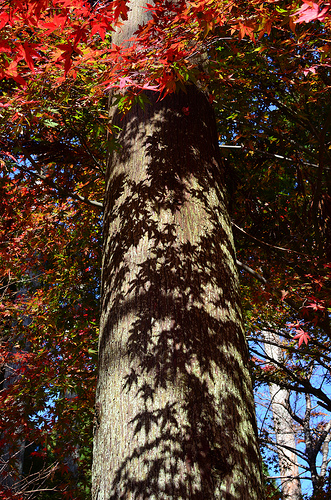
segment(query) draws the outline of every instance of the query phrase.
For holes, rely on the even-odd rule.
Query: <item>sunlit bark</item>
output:
[[[302,498],[301,483],[300,485],[298,462],[296,450],[296,443],[293,420],[287,408],[289,397],[289,391],[281,387],[275,383],[269,383],[270,396],[276,439],[280,473],[281,489],[285,500],[299,500]],[[279,336],[273,331],[264,330],[262,333],[265,340],[265,350],[269,359],[279,363],[283,361],[283,353],[280,344]]]
[[[215,119],[207,98],[192,85],[186,91],[160,100],[157,95],[149,94],[150,102],[145,111],[135,108],[123,118],[114,118],[122,129],[120,136],[121,149],[113,156],[108,168],[105,202],[101,330],[99,346],[99,379],[97,393],[93,469],[93,500],[168,499],[185,499],[262,500],[263,496],[251,382],[247,366],[248,354],[242,323],[233,242],[218,151]]]

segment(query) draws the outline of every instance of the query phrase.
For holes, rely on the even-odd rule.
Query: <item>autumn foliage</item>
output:
[[[4,371],[1,398],[0,448],[7,450],[0,464],[0,472],[11,474],[13,486],[3,486],[2,498],[32,498],[27,491],[46,490],[37,497],[88,498],[98,329],[98,300],[101,258],[102,203],[107,156],[116,146],[116,128],[112,127],[108,113],[108,96],[111,91],[120,110],[124,112],[133,104],[148,105],[147,91],[159,92],[159,99],[192,83],[200,86],[214,104],[229,191],[229,200],[242,282],[243,303],[255,361],[253,372],[257,380],[275,379],[300,391],[312,391],[331,412],[331,398],[306,378],[306,366],[315,362],[328,374],[331,362],[329,355],[331,339],[329,319],[331,266],[330,107],[330,36],[331,6],[323,2],[237,1],[200,0],[183,2],[157,1],[147,6],[151,19],[137,30],[136,37],[123,47],[112,44],[112,33],[127,18],[129,6],[124,0],[85,2],[78,0],[0,0],[0,161],[1,249],[0,256],[1,302],[1,363]],[[286,363],[273,369],[257,347],[262,323],[276,325],[281,330]],[[24,440],[27,450],[23,476],[17,477],[17,455]]]

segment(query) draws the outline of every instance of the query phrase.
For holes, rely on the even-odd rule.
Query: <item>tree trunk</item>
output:
[[[2,448],[0,451],[0,485],[10,490],[15,491],[20,485],[23,475],[23,469],[26,446],[26,442],[23,431],[24,427],[20,425],[15,430],[17,435],[14,437],[11,431],[5,430],[0,437],[0,441],[2,441]],[[20,373],[20,364],[12,362],[0,367],[0,391],[8,391],[22,376]],[[22,320],[23,327],[27,327],[31,322],[31,318],[24,316]],[[23,286],[16,294],[23,296],[28,292]],[[24,351],[30,351],[29,343],[25,341]],[[11,352],[16,353],[17,348],[13,347]],[[23,339],[23,333],[19,340],[16,337],[16,342]],[[24,410],[22,403],[20,403],[22,414]],[[10,343],[14,343],[12,338]]]
[[[298,459],[296,452],[296,441],[292,418],[286,407],[289,396],[289,391],[274,383],[270,383],[269,387],[276,439],[280,473],[281,488],[284,500],[301,500],[302,494],[300,481],[298,478],[299,474]],[[280,345],[280,340],[278,334],[265,329],[262,333],[265,340],[265,351],[269,359],[279,362],[283,362],[283,354]]]
[[[187,86],[187,93],[173,94],[160,101],[157,94],[149,94],[151,103],[144,112],[136,106],[124,118],[114,117],[122,130],[120,137],[121,148],[113,157],[108,167],[105,202],[102,292],[102,313],[99,347],[99,378],[97,390],[93,468],[93,500],[168,499],[263,500],[263,494],[252,390],[247,364],[248,354],[242,323],[238,292],[238,283],[231,230],[225,199],[225,191],[218,155],[215,117],[206,97],[194,86]]]
[[[14,491],[22,478],[25,449],[25,440],[21,438],[14,440],[12,435],[7,431],[0,435],[1,440],[3,444],[0,453],[0,484],[7,489]],[[15,372],[16,372],[17,365],[11,364],[10,365],[3,367],[1,375],[0,386],[0,390],[6,391],[10,386],[14,384],[18,377]],[[23,431],[21,426],[17,430],[19,435]],[[8,442],[13,444],[9,446]]]

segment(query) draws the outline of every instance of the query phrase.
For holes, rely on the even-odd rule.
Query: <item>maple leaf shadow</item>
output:
[[[142,141],[147,166],[144,176],[113,174],[105,220],[106,227],[117,226],[105,248],[103,302],[111,305],[105,319],[100,342],[100,367],[110,367],[120,356],[127,360],[127,371],[123,375],[122,392],[132,398],[133,413],[129,423],[135,445],[121,457],[120,465],[115,472],[108,500],[186,498],[194,500],[221,498],[232,500],[244,498],[245,485],[227,486],[227,479],[240,461],[249,474],[257,460],[255,446],[240,439],[238,429],[245,425],[244,412],[253,415],[254,411],[247,387],[241,377],[242,369],[239,353],[243,353],[247,363],[247,354],[235,316],[228,304],[238,304],[237,290],[229,264],[228,254],[234,253],[229,238],[220,221],[226,217],[224,204],[211,204],[211,191],[222,199],[220,183],[222,179],[217,160],[217,147],[210,152],[211,145],[217,144],[208,105],[195,107],[195,100],[200,98],[192,87],[188,92],[155,103],[149,115],[137,109],[121,121],[123,148],[119,158],[123,165],[132,159],[136,141]],[[209,225],[194,238],[179,237],[178,216],[190,199],[203,206]],[[111,350],[108,345],[115,328],[127,317],[131,318],[124,347]],[[142,135],[141,122],[154,121],[149,134]],[[127,256],[139,254],[133,269]],[[183,108],[193,110],[189,116],[181,112]],[[204,225],[205,221],[197,219],[193,223]]]

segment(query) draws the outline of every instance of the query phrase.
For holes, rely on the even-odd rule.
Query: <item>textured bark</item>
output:
[[[292,418],[287,409],[287,402],[289,399],[289,391],[274,383],[270,383],[269,387],[277,446],[281,480],[281,488],[283,496],[285,500],[301,500],[302,494],[300,481],[298,478],[299,474],[298,461],[296,451],[296,441]],[[279,362],[283,362],[283,356],[279,336],[272,331],[262,331],[265,341],[265,350],[268,357],[272,360]]]
[[[109,168],[105,208],[102,313],[99,353],[99,376],[93,476],[94,486],[93,498],[100,500],[141,498],[156,499],[174,498],[246,500],[263,499],[251,383],[247,367],[248,355],[241,319],[232,237],[226,206],[217,155],[217,143],[214,118],[206,98],[192,86],[184,94],[171,96],[150,106],[146,112],[136,109],[122,120],[121,150],[114,158]],[[182,108],[189,108],[190,114],[186,117]]]
[[[93,467],[93,500],[168,499],[263,500],[263,495],[252,389],[247,365],[248,353],[243,329],[238,293],[238,283],[231,230],[225,199],[225,192],[218,156],[216,124],[209,102],[193,85],[186,92],[160,99],[154,94],[149,94],[151,103],[145,111],[135,108],[123,118],[114,118],[122,129],[120,136],[121,147],[108,166],[105,202],[101,326],[99,346],[99,378],[97,391]]]

